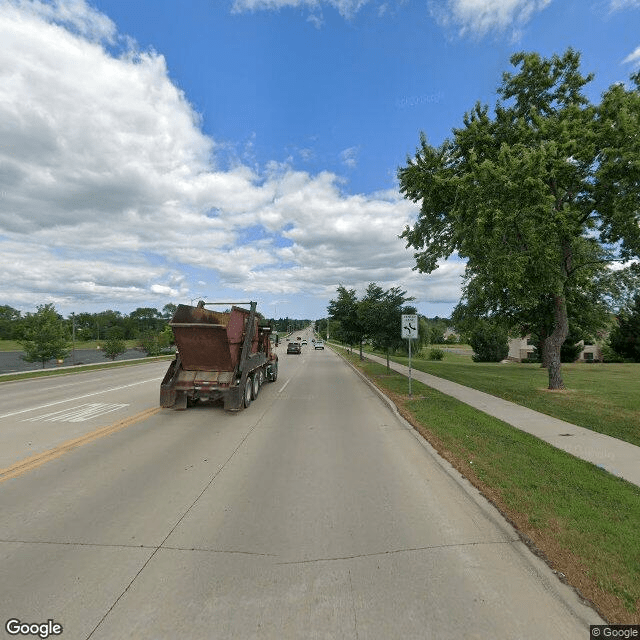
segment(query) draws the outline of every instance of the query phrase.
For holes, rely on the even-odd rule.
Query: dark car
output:
[[[292,342],[287,345],[287,354],[301,354],[302,351],[300,343],[294,342]]]

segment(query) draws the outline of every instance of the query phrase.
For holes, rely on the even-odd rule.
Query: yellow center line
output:
[[[94,441],[102,437],[112,434],[133,424],[146,419],[161,411],[161,407],[154,407],[135,415],[110,425],[98,429],[83,436],[66,442],[53,449],[40,453],[22,460],[6,468],[0,470],[0,482],[19,476],[46,463],[51,460],[55,459],[72,450]]]

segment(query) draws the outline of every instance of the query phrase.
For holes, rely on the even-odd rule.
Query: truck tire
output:
[[[260,383],[261,371],[256,371],[252,377],[253,384],[252,385],[252,398],[253,400],[257,399],[259,393],[260,387]]]
[[[243,396],[243,403],[245,408],[248,408],[250,406],[252,399],[252,392],[253,382],[251,376],[247,376]]]

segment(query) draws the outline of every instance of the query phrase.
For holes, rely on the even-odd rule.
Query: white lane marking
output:
[[[29,421],[32,422],[42,421],[55,422],[83,422],[116,410],[128,407],[128,404],[89,403],[86,403],[79,406],[31,418],[24,419],[23,422]]]
[[[102,377],[90,379],[76,380],[78,381],[70,382],[65,384],[61,384],[43,388],[38,391],[41,392],[49,391],[72,386],[78,386],[82,384],[87,384],[104,380],[108,379],[107,375]],[[31,379],[37,381],[42,381],[42,379],[36,378]]]
[[[286,387],[290,381],[292,379],[288,379],[283,386],[278,392],[278,393],[282,393],[282,392]]]
[[[139,381],[128,385],[124,385],[86,394],[73,398],[69,398],[26,409],[21,410],[1,415],[0,414],[0,419],[10,417],[21,414],[46,408],[64,403],[72,402],[89,397],[118,390],[135,386],[141,384],[152,382],[156,382],[163,379],[160,377]]]

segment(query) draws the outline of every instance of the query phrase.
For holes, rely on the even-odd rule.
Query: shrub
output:
[[[508,336],[505,330],[485,322],[476,327],[471,333],[470,342],[474,352],[472,358],[474,362],[499,362],[507,357],[509,349],[508,346]]]
[[[607,363],[621,363],[625,362],[625,358],[616,352],[610,345],[607,343],[602,346],[602,362]]]
[[[445,353],[442,349],[434,348],[432,348],[429,352],[429,356],[428,356],[430,360],[443,360]]]
[[[581,344],[577,341],[575,336],[569,335],[561,347],[561,351],[560,355],[562,363],[572,363],[577,360],[583,348]]]
[[[103,353],[105,357],[114,360],[120,355],[126,351],[126,345],[124,340],[120,338],[116,335],[111,335],[102,345]]]

